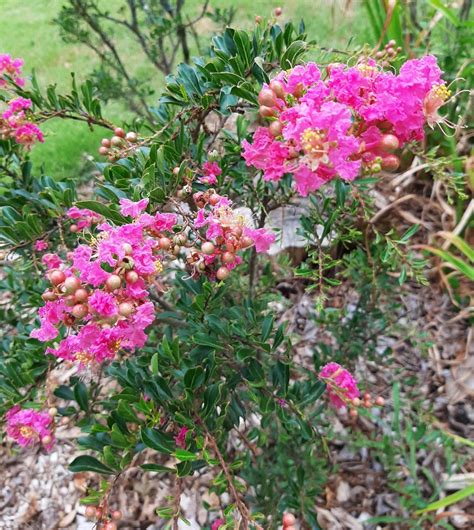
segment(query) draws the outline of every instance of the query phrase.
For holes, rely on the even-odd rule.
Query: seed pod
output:
[[[387,171],[396,171],[398,168],[400,164],[400,160],[399,159],[396,155],[391,154],[389,155],[388,155],[382,159],[382,168]]]
[[[221,280],[221,281],[227,279],[230,273],[229,269],[225,266],[222,266],[217,270],[216,275],[217,279]]]
[[[137,272],[132,270],[133,271],[128,271],[125,276],[127,283],[133,284],[137,282],[139,278],[138,274]]]
[[[128,302],[123,302],[119,304],[119,308],[118,310],[120,315],[126,317],[130,316],[133,313],[134,309],[133,305]]]
[[[118,127],[114,129],[114,133],[116,137],[117,136],[121,138],[125,138],[125,133],[124,129]]]
[[[81,286],[81,281],[75,276],[69,276],[71,277],[67,277],[64,281],[64,290],[66,294],[74,294]]]
[[[88,308],[86,304],[78,304],[73,307],[72,312],[73,316],[78,319],[81,319],[85,317],[88,313]]]
[[[66,277],[63,271],[61,271],[57,269],[53,270],[49,273],[49,279],[54,286],[57,286],[61,284],[65,281]]]
[[[263,117],[273,117],[276,113],[276,111],[272,108],[267,106],[263,106],[263,105],[259,107],[259,114]]]
[[[112,291],[117,289],[121,287],[122,280],[121,280],[120,276],[116,275],[117,274],[113,274],[107,278],[106,282],[106,286],[108,290]]]
[[[269,85],[271,89],[279,99],[284,99],[285,95],[285,91],[284,86],[281,82],[277,80],[272,80]]]
[[[215,249],[214,243],[207,241],[201,245],[201,250],[204,254],[208,255],[212,255],[214,253]]]
[[[274,91],[269,88],[263,88],[260,92],[258,98],[260,105],[268,107],[271,107],[275,106],[276,102],[276,97]]]

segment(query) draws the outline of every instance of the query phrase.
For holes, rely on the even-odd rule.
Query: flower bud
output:
[[[178,234],[173,238],[174,243],[181,246],[185,245],[188,240],[186,234],[182,233]]]
[[[272,121],[269,126],[269,131],[272,136],[277,137],[281,135],[283,126],[282,127],[282,123],[278,120],[274,121]]]
[[[122,512],[119,510],[114,510],[111,515],[113,520],[120,520],[122,517]]]
[[[99,154],[103,156],[107,155],[109,153],[109,149],[107,147],[101,146],[98,150]]]
[[[57,286],[61,284],[65,281],[66,277],[63,271],[57,269],[52,271],[49,274],[49,279],[54,286]]]
[[[57,415],[58,411],[59,410],[55,407],[51,407],[48,411],[48,415],[51,417],[53,417]]]
[[[208,255],[212,255],[214,253],[215,249],[215,248],[214,244],[208,241],[205,242],[201,244],[201,250],[204,254]]]
[[[382,168],[387,171],[395,171],[399,168],[400,162],[399,158],[395,155],[391,154],[392,155],[388,155],[382,159]]]
[[[50,445],[52,441],[52,437],[49,435],[47,435],[41,438],[41,443],[45,446]]]
[[[119,147],[123,145],[123,138],[122,138],[118,136],[114,136],[111,138],[111,142],[112,146]]]
[[[358,416],[358,411],[355,409],[350,409],[349,413],[350,417],[355,418],[359,417]]]
[[[69,276],[71,277],[67,277],[64,281],[64,290],[66,294],[74,294],[81,286],[81,281],[75,276]]]
[[[272,80],[269,85],[271,89],[275,94],[277,98],[282,99],[284,99],[285,95],[285,91],[283,83],[277,80]]]
[[[283,11],[282,7],[277,7],[276,9],[275,7],[274,13],[276,17],[282,16],[281,15]]]
[[[247,248],[253,245],[254,243],[254,242],[250,237],[246,236],[245,236],[241,238],[240,243],[241,248]]]
[[[118,310],[120,315],[126,317],[130,316],[133,313],[134,309],[133,305],[128,302],[123,302],[119,304],[119,308]]]
[[[394,151],[399,148],[400,143],[398,139],[395,135],[391,134],[384,134],[381,138],[379,142],[379,146],[382,151],[389,152]]]
[[[131,255],[133,251],[133,250],[132,246],[128,243],[124,243],[122,246],[123,250],[124,251],[126,255]]]
[[[79,288],[75,293],[74,296],[75,302],[80,302],[78,303],[86,302],[88,299],[88,294],[87,290],[83,288]]]
[[[173,170],[173,175],[178,176],[180,171],[180,167],[178,166],[176,166]]]
[[[275,116],[276,113],[274,109],[270,107],[266,106],[260,106],[259,109],[259,113],[261,117],[271,117]]]
[[[227,267],[223,266],[222,266],[217,270],[216,275],[217,279],[222,281],[227,279],[230,273],[229,269]]]
[[[73,295],[70,295],[65,297],[65,303],[66,307],[73,307],[75,304],[75,299]]]
[[[49,290],[46,290],[42,295],[42,299],[45,301],[54,301],[57,299],[57,295],[53,292]]]
[[[131,143],[135,143],[138,141],[138,137],[136,133],[134,132],[128,132],[125,137],[126,140]]]
[[[121,138],[125,138],[125,133],[124,129],[118,127],[114,129],[114,133],[116,137],[117,136]]]
[[[263,18],[260,16],[259,15],[255,16],[255,21],[258,25],[259,24],[263,21]]]
[[[385,401],[383,397],[379,396],[377,396],[377,398],[375,400],[375,405],[383,407],[385,405]]]
[[[110,521],[104,526],[104,530],[117,530],[117,526],[115,522]]]
[[[120,276],[116,275],[117,274],[112,274],[106,281],[106,286],[108,290],[112,291],[117,289],[121,287],[121,283],[122,283]]]
[[[170,249],[172,243],[170,239],[167,237],[163,237],[159,239],[159,244],[160,248],[166,250]]]
[[[85,317],[88,313],[88,308],[86,304],[78,304],[73,307],[72,312],[73,316],[78,319],[81,319]]]
[[[295,524],[296,520],[293,514],[289,513],[284,513],[282,521],[284,527],[286,527],[291,526]]]
[[[276,102],[276,97],[274,91],[269,88],[263,88],[260,92],[258,98],[260,105],[268,107],[271,107],[275,106]]]
[[[138,273],[135,271],[128,271],[125,276],[126,281],[131,284],[132,284],[136,283],[139,279]]]
[[[222,256],[222,260],[224,264],[229,264],[234,262],[235,260],[235,255],[232,253],[227,251],[225,252],[224,252]]]
[[[111,147],[111,143],[109,139],[107,138],[103,138],[101,141],[101,145],[104,147],[109,148]]]
[[[72,233],[77,233],[78,231],[78,226],[76,224],[72,224],[71,226],[70,224],[69,231]]]
[[[216,193],[215,193],[211,195],[209,199],[209,203],[213,206],[217,205],[220,200],[221,200],[221,196]]]

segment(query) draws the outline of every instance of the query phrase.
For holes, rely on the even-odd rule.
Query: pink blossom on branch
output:
[[[327,386],[328,395],[331,402],[336,408],[341,408],[354,399],[359,397],[360,393],[355,379],[349,372],[337,363],[333,362],[330,362],[323,367],[319,373],[319,377]]]
[[[41,412],[31,409],[21,409],[17,405],[8,411],[6,415],[7,425],[6,431],[8,436],[17,442],[20,446],[25,447],[38,443],[42,443],[47,450],[51,450],[54,444],[54,436],[52,428],[52,419],[47,412]]]

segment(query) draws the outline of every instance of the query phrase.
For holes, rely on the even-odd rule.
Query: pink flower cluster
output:
[[[18,406],[15,406],[6,413],[7,426],[6,430],[9,437],[16,441],[20,446],[25,447],[40,442],[47,450],[51,449],[54,443],[53,424],[52,416],[45,412],[41,412],[31,409],[22,409]]]
[[[442,73],[434,56],[426,56],[420,59],[409,60],[402,66],[398,75],[382,69],[373,61],[369,60],[352,67],[339,64],[329,65],[323,73],[315,63],[298,66],[287,72],[282,72],[268,85],[264,86],[259,95],[260,115],[270,121],[268,127],[259,127],[254,134],[252,143],[243,141],[243,156],[247,164],[261,170],[266,180],[278,181],[287,173],[292,173],[298,193],[305,196],[337,176],[350,182],[362,172],[375,173],[382,169],[396,170],[400,162],[394,152],[408,142],[423,140],[425,123],[431,126],[443,120],[437,112],[449,96],[449,92],[441,78]]]
[[[222,170],[217,162],[212,162],[208,161],[203,164],[202,169],[203,176],[199,178],[199,182],[205,184],[209,185],[213,185],[217,184],[217,177],[222,174]]]
[[[262,229],[245,228],[244,219],[232,210],[229,200],[216,194],[212,189],[199,195],[200,210],[189,219],[180,219],[173,213],[158,213],[151,215],[145,212],[149,199],[134,202],[124,198],[119,202],[122,215],[132,218],[130,223],[117,227],[104,223],[97,226],[98,232],[89,245],[81,244],[73,252],[69,252],[65,261],[58,254],[47,253],[41,259],[48,269],[47,276],[52,286],[42,294],[45,305],[39,309],[40,327],[31,332],[32,337],[44,342],[56,340],[62,329],[64,338],[57,344],[48,347],[47,352],[61,359],[77,362],[81,365],[113,359],[119,350],[133,351],[144,346],[147,337],[144,330],[154,321],[154,307],[149,297],[149,289],[156,284],[156,276],[163,271],[163,263],[166,258],[175,259],[183,251],[187,252],[187,263],[193,275],[204,274],[213,279],[225,280],[231,268],[242,262],[236,251],[255,245],[257,251],[265,251],[274,239],[274,235]],[[67,215],[83,227],[99,221],[93,211],[71,208]],[[187,233],[182,229],[183,224],[189,227]]]
[[[359,398],[360,394],[356,381],[352,375],[345,369],[335,362],[330,362],[323,367],[319,374],[320,379],[327,385],[327,391],[331,402],[336,408],[341,408],[348,404],[351,404],[352,400]]]
[[[97,224],[102,220],[102,216],[88,209],[81,209],[73,205],[66,213],[67,217],[74,220],[76,222],[70,226],[70,231],[74,233],[78,231],[83,230],[92,226],[92,224]]]
[[[0,54],[0,88],[5,88],[9,82],[4,77],[7,76],[15,83],[19,86],[24,86],[25,80],[21,77],[22,73],[21,69],[24,63],[22,59],[18,58],[14,59],[8,54]]]
[[[31,100],[22,97],[18,97],[9,101],[7,110],[2,113],[0,121],[0,137],[9,138],[14,138],[17,143],[24,145],[29,149],[36,142],[44,142],[44,138],[42,133],[38,126],[30,121],[27,112],[31,110],[32,103]]]

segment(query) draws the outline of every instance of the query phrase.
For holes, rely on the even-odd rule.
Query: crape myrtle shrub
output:
[[[391,42],[390,62],[381,64],[365,50],[352,54],[321,55],[319,64],[303,61],[309,45],[303,28],[259,22],[253,33],[230,29],[212,40],[211,55],[177,67],[177,75],[169,77],[159,104],[151,110],[154,122],[121,128],[104,119],[91,81],[78,86],[73,77],[71,94],[59,95],[53,86],[43,92],[34,78],[25,82],[22,60],[0,54],[2,215],[0,231],[3,244],[3,288],[10,298],[2,305],[4,354],[0,362],[0,404],[7,440],[49,451],[54,446],[56,429],[69,422],[83,430],[76,443],[85,451],[71,463],[71,471],[90,471],[104,476],[83,500],[88,514],[109,530],[115,527],[114,486],[129,467],[174,477],[175,488],[168,505],[156,509],[175,528],[181,515],[179,499],[186,477],[213,469],[210,490],[229,499],[214,516],[214,527],[275,528],[284,509],[297,511],[305,527],[317,527],[313,504],[330,466],[322,416],[326,395],[333,407],[346,407],[353,418],[384,401],[373,397],[339,363],[350,362],[346,353],[325,348],[304,365],[297,363],[285,323],[278,325],[271,308],[281,296],[276,288],[279,274],[297,274],[316,295],[318,306],[323,307],[332,287],[346,277],[376,309],[378,294],[411,278],[422,280],[423,259],[406,249],[415,226],[402,235],[369,222],[375,212],[370,190],[382,170],[397,170],[402,149],[419,148],[427,127],[442,123],[438,110],[450,95],[433,55],[405,61]],[[109,130],[98,151],[102,157],[92,195],[79,200],[73,180],[45,176],[29,162],[29,150],[44,139],[40,124],[54,118],[80,120]],[[309,198],[307,215],[302,218],[299,234],[307,239],[308,259],[297,267],[271,260],[265,255],[281,234],[265,224],[270,211],[289,205],[301,196]],[[60,366],[75,370],[67,383],[55,384]]]

